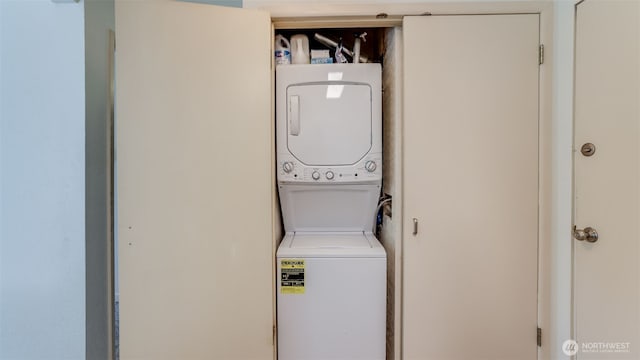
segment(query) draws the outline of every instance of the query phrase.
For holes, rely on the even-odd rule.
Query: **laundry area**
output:
[[[277,30],[274,43],[276,136],[276,166],[279,198],[285,234],[277,249],[277,321],[278,359],[386,359],[387,310],[394,301],[387,301],[387,253],[378,238],[384,216],[390,216],[392,195],[383,191],[384,155],[391,156],[392,152],[383,153],[383,70],[387,36],[392,42],[394,33],[392,28],[294,29]],[[387,83],[387,96],[393,93],[394,88]],[[387,114],[387,127],[392,117]]]
[[[219,359],[340,360],[503,358],[535,359],[538,351],[538,210],[540,193],[539,166],[549,160],[539,152],[540,136],[547,136],[546,120],[539,118],[540,72],[540,17],[538,13],[432,16],[415,7],[411,16],[377,13],[346,18],[272,17],[265,11],[176,2],[146,3],[126,2],[117,5],[118,39],[119,168],[120,359],[214,358]],[[225,54],[244,54],[232,59],[221,57],[217,47],[201,45],[219,41],[232,31],[237,37],[224,43]],[[188,338],[172,336],[176,328],[189,334]],[[468,347],[452,346],[461,335]]]
[[[0,0],[0,184],[0,359],[175,360],[606,360],[640,359],[640,45],[640,0],[515,0],[511,1],[371,0],[160,0],[154,1]]]

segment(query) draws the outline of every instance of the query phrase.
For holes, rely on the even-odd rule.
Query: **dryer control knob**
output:
[[[315,180],[319,180],[320,178],[320,173],[316,171],[315,170],[312,174],[312,178]]]
[[[328,180],[332,180],[334,177],[334,173],[331,171],[327,171],[325,175]]]
[[[370,160],[365,163],[365,168],[368,172],[372,172],[376,170],[377,166],[377,165],[375,162],[375,161]]]
[[[293,163],[289,162],[284,162],[283,165],[283,169],[285,173],[290,173],[293,169]]]

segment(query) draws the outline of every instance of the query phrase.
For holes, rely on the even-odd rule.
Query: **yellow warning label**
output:
[[[305,294],[305,261],[301,259],[283,259],[280,264],[281,272],[280,270],[281,278],[281,294]]]

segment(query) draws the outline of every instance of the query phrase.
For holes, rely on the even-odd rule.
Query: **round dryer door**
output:
[[[349,165],[355,164],[368,154],[372,146],[372,100],[371,87],[367,84],[340,82],[303,84],[290,86],[287,90],[287,146],[292,155],[304,164],[312,166],[326,166]]]

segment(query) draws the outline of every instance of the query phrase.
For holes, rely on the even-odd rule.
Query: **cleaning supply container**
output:
[[[289,41],[285,37],[281,35],[276,35],[274,42],[274,51],[275,61],[276,65],[291,64],[291,45]]]
[[[310,59],[309,40],[306,35],[299,34],[291,36],[291,44],[292,64],[310,64]]]

